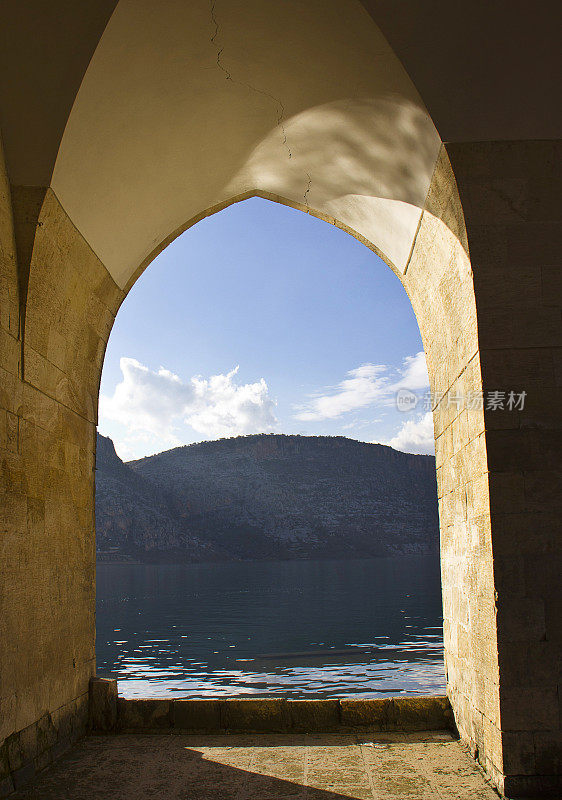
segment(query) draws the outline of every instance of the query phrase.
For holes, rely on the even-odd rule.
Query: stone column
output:
[[[95,670],[95,585],[94,478],[97,399],[103,354],[116,309],[123,296],[61,207],[51,188],[40,192],[31,187],[6,187],[0,205],[2,301],[1,332],[0,444],[2,495],[0,649],[0,797],[21,785],[87,730],[89,681]]]
[[[494,597],[493,563],[484,413],[477,403],[471,407],[463,400],[482,391],[477,315],[463,213],[451,164],[443,146],[433,176],[404,281],[418,320],[425,350],[432,394],[440,525],[445,658],[447,690],[460,734],[489,773],[501,782],[501,760],[496,754],[500,740],[500,722],[498,660]]]
[[[495,605],[487,610],[497,628],[500,731],[490,754],[500,787],[510,797],[562,788],[562,743],[560,692],[562,645],[562,492],[561,469],[562,437],[562,272],[560,264],[562,245],[562,143],[549,141],[454,143],[446,146],[454,170],[465,215],[476,302],[481,370],[484,392],[526,392],[523,410],[485,410],[485,421]]]

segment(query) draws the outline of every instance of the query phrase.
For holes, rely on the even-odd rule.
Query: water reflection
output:
[[[126,697],[167,696],[271,695],[293,697],[372,697],[399,694],[436,694],[444,691],[441,601],[438,560],[430,557],[400,557],[357,561],[261,562],[189,565],[98,565],[97,636],[97,674],[118,676],[120,693]]]

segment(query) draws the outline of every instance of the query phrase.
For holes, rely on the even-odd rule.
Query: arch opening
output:
[[[412,456],[376,444],[410,428],[410,438],[391,442],[403,451],[428,452],[429,390],[417,324],[402,286],[356,234],[353,239],[305,207],[312,220],[286,206],[295,204],[266,202],[255,197],[214,215],[166,248],[132,293],[131,328],[107,354],[113,376],[101,386],[100,429],[118,441],[128,416],[155,430],[156,415],[146,423],[147,409],[159,401],[168,412],[170,388],[192,424],[191,441],[221,439],[170,451],[171,440],[151,441],[148,452],[169,451],[145,459],[143,447],[133,452],[125,440],[117,449],[129,464],[117,466],[110,442],[98,439],[97,504],[99,591],[98,673],[113,673],[120,662],[123,693],[133,696],[174,693],[216,695],[271,691],[297,697],[370,696],[444,692],[443,675],[435,467],[429,456]],[[135,531],[118,529],[131,497],[115,510],[115,475],[119,481],[154,480],[163,488],[171,478],[176,507],[183,506],[184,535],[194,524],[190,555],[171,546],[169,554],[119,547]],[[224,617],[234,613],[227,603],[241,593],[248,599],[239,631],[216,627],[217,597],[225,597]],[[141,595],[142,617],[151,621],[152,650],[139,629],[127,635],[138,610],[119,604],[120,593],[131,594],[131,580]],[[173,631],[167,630],[182,581],[193,582],[204,601],[198,612],[186,592],[187,619],[174,619]],[[397,389],[411,392],[424,408],[424,434],[416,440],[420,419],[395,410]],[[154,302],[162,319],[150,320],[163,344],[125,353],[147,325]],[[190,377],[193,373],[197,392],[209,391],[208,406],[191,406]],[[381,427],[357,418],[377,411],[393,418]],[[164,465],[170,458],[186,473],[177,486]],[[341,470],[357,474],[346,479],[329,465],[344,446]],[[242,515],[212,508],[220,495],[228,507],[244,505]],[[191,360],[181,359],[173,343],[185,336]],[[245,399],[253,391],[253,421],[235,398]],[[295,240],[282,256],[273,252],[280,238]],[[152,604],[156,588],[162,597],[161,620]],[[308,498],[302,496],[298,481],[315,483]],[[400,503],[423,507],[424,514],[400,510]],[[211,469],[217,485],[200,475],[202,464]],[[241,424],[228,427],[224,419],[241,412]],[[170,561],[215,562],[170,568]],[[183,274],[191,268],[206,278],[188,281]],[[229,462],[225,472],[217,471],[216,458]],[[108,563],[140,559],[146,566]],[[199,653],[196,671],[187,663],[194,652]],[[269,529],[258,506],[275,520]],[[377,514],[376,504],[388,503],[386,515]],[[201,556],[200,536],[212,545]],[[202,349],[193,344],[198,334],[207,341]],[[313,612],[293,600],[304,596]],[[394,475],[394,490],[380,490]],[[294,626],[298,618],[308,621],[297,633]],[[121,355],[132,356],[118,371]],[[350,509],[354,502],[363,504],[358,514]],[[240,377],[228,370],[240,363]],[[328,494],[318,488],[322,481],[329,485]],[[258,626],[250,622],[260,607]],[[136,513],[131,524],[143,527]],[[292,473],[278,480],[278,470]],[[314,469],[301,472],[308,460]],[[217,338],[216,327],[228,332]],[[247,525],[248,510],[255,522]]]
[[[462,644],[481,636],[486,623],[481,594],[475,594],[471,576],[477,573],[482,586],[494,586],[488,489],[488,473],[483,409],[458,407],[451,398],[482,390],[474,289],[467,249],[463,214],[454,177],[446,150],[442,148],[411,240],[401,280],[409,296],[420,327],[434,399],[433,410],[441,534],[441,552],[447,689],[461,734],[469,741],[485,742],[475,728],[480,713],[480,701],[463,677],[469,673],[487,686],[489,708],[499,708],[499,686],[493,679],[497,665],[496,649],[467,648]],[[115,315],[126,294],[70,219],[53,190],[47,190],[34,243],[28,294],[25,352],[26,379],[65,416],[63,441],[72,430],[73,446],[68,452],[81,453],[80,470],[50,473],[45,493],[53,496],[53,509],[66,503],[80,519],[87,543],[76,557],[84,561],[83,569],[92,579],[78,589],[85,628],[81,641],[89,644],[81,669],[86,682],[95,669],[93,616],[94,550],[92,518],[95,423],[103,355]],[[49,576],[56,586],[64,576],[59,575],[60,564],[53,562]],[[53,280],[61,291],[55,295],[51,290]],[[56,635],[61,635],[66,626],[61,622]],[[75,497],[84,498],[77,507]]]

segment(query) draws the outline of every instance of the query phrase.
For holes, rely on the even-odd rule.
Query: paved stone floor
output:
[[[329,735],[232,735],[228,736],[142,735],[90,736],[46,772],[30,787],[13,795],[13,800],[141,800],[151,798],[166,800],[344,800],[350,798],[371,800],[498,800],[497,794],[486,783],[472,759],[463,750],[461,745],[446,732],[421,734]]]

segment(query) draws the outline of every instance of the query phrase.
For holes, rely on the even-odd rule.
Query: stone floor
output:
[[[12,800],[142,800],[150,798],[161,800],[337,800],[352,798],[370,800],[498,800],[497,794],[486,782],[472,759],[448,733],[432,732],[425,734],[323,735],[224,735],[220,736],[142,735],[90,736],[41,776],[32,786],[12,796]]]

